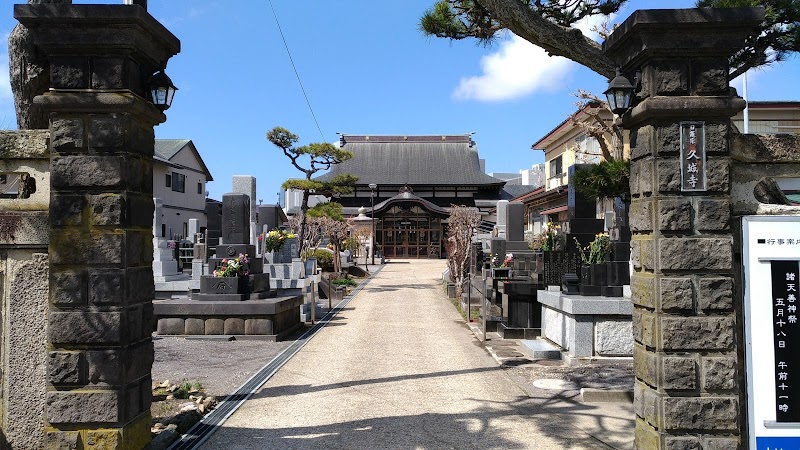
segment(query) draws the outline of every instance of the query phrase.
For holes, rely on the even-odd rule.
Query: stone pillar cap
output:
[[[646,60],[654,57],[683,58],[690,55],[703,56],[728,56],[741,49],[745,38],[757,30],[765,15],[764,8],[702,8],[680,9],[638,10],[632,14],[610,34],[603,44],[603,52],[614,60],[624,70],[637,69]]]
[[[158,68],[172,56],[180,52],[180,40],[143,8],[129,5],[89,5],[53,4],[16,4],[14,8],[14,17],[36,36],[36,44],[53,53],[91,53],[101,49],[117,48],[122,49],[134,49],[138,51],[139,57]],[[132,31],[125,33],[127,27]]]

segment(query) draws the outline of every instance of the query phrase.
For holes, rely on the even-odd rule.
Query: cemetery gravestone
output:
[[[222,243],[216,246],[216,255],[208,260],[209,271],[213,270],[238,257],[246,256],[249,260],[243,262],[242,273],[237,276],[219,276],[203,275],[200,279],[200,292],[193,294],[191,299],[180,299],[158,302],[155,306],[158,335],[205,335],[248,336],[271,340],[278,340],[300,327],[300,307],[304,299],[297,295],[275,297],[276,291],[270,287],[270,273],[264,273],[262,259],[253,256],[256,247],[248,242],[249,197],[244,194],[230,193],[222,196]]]
[[[178,262],[175,258],[175,254],[173,249],[169,248],[166,237],[160,236],[162,228],[161,224],[162,220],[163,203],[160,198],[154,198],[153,233],[153,258],[152,269],[155,282],[164,282],[179,279],[178,268]]]
[[[256,225],[257,223],[256,217],[257,213],[256,190],[256,178],[252,176],[234,175],[232,181],[232,191],[235,193],[239,193],[247,195],[250,207],[247,212],[248,218],[247,222],[248,228],[247,234],[248,238],[247,243],[255,244],[257,231]]]

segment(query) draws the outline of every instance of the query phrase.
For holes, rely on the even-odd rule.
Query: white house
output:
[[[206,190],[206,183],[214,180],[192,141],[187,139],[156,139],[153,172],[153,197],[162,199],[163,204],[162,215],[162,227],[161,234],[168,239],[179,239],[187,236],[189,219],[198,219],[200,229],[206,226],[205,206]]]

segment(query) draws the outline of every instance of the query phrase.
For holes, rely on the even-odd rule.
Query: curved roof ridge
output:
[[[393,204],[401,202],[414,202],[419,203],[427,210],[434,213],[442,215],[449,215],[449,210],[435,204],[408,191],[404,191],[374,206],[371,212],[382,212],[387,209]]]

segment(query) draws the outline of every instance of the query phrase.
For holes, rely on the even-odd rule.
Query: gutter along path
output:
[[[633,448],[630,409],[582,404],[558,391],[525,390],[484,350],[444,294],[439,282],[445,263],[442,259],[390,262],[308,343],[217,429],[201,448],[206,449],[551,449],[596,449]]]

